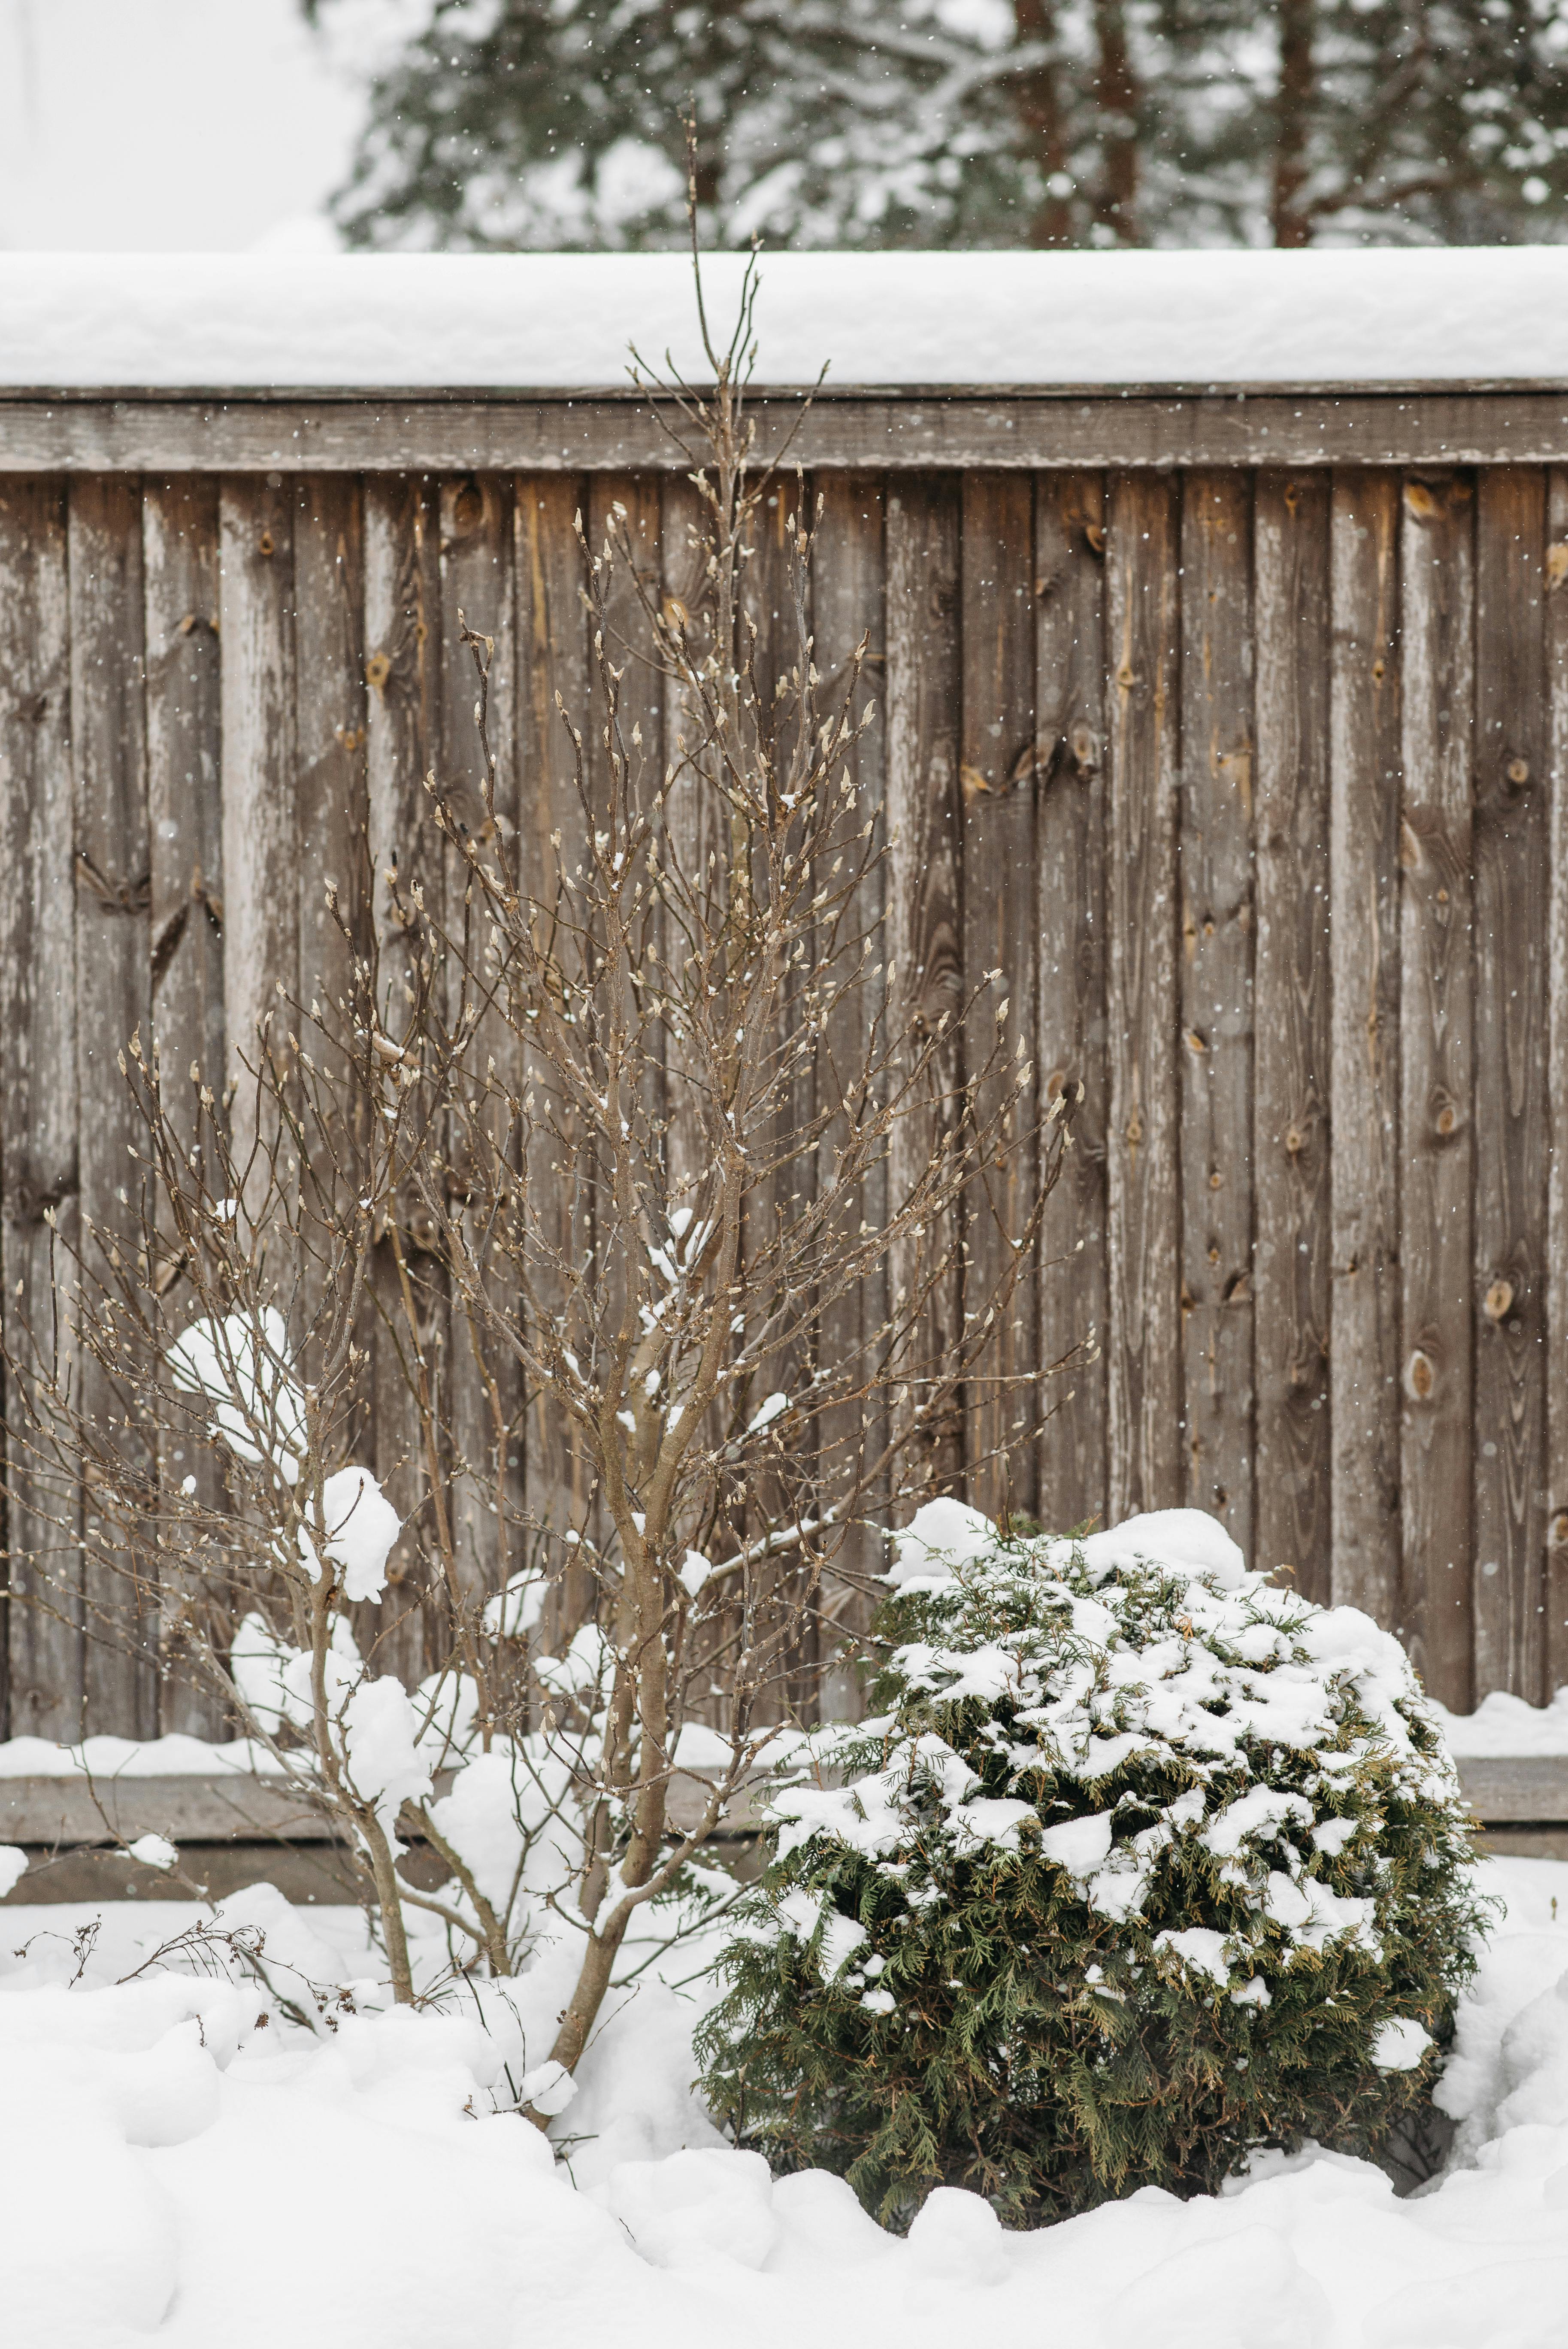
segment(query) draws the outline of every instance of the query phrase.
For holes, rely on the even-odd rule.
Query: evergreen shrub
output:
[[[1197,1511],[1148,1515],[1085,1539],[1008,1537],[958,1502],[926,1506],[898,1542],[868,1721],[816,1736],[816,1776],[774,1796],[771,1859],[727,1952],[727,1987],[698,2040],[711,2108],[779,2169],[820,2167],[844,2174],[873,2215],[902,2227],[937,2183],[983,2192],[1009,2224],[1036,2223],[1151,2184],[1182,2194],[1214,2189],[1263,2147],[1294,2150],[1307,2137],[1366,2155],[1424,2097],[1484,1920],[1458,1779],[1410,1664],[1397,1642],[1355,1609],[1322,1609],[1251,1572],[1222,1527]]]

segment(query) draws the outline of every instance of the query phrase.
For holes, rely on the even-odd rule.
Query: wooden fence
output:
[[[1031,1014],[1041,1084],[1081,1079],[1087,1096],[1016,1344],[1042,1362],[1094,1328],[1101,1349],[1011,1495],[1057,1526],[1189,1503],[1218,1513],[1253,1561],[1396,1628],[1450,1705],[1501,1687],[1537,1700],[1568,1675],[1568,408],[1554,394],[839,399],[818,409],[800,449],[825,502],[813,615],[825,670],[869,627],[880,716],[867,752],[898,834],[889,881],[892,926],[934,1009],[995,965]],[[169,1060],[218,1065],[283,979],[307,992],[329,951],[321,885],[353,857],[356,806],[378,859],[428,822],[421,776],[472,771],[471,688],[455,610],[495,634],[501,801],[521,826],[551,825],[564,749],[552,698],[584,706],[589,664],[572,517],[596,530],[616,499],[671,593],[686,589],[692,490],[639,412],[617,400],[42,399],[0,400],[0,1282],[8,1323],[47,1309],[46,1225],[111,1207],[131,1136],[115,1054],[133,1028],[157,1025]],[[15,1603],[9,1617],[10,1732],[186,1726],[114,1647]],[[770,511],[758,575],[770,580],[789,490]]]

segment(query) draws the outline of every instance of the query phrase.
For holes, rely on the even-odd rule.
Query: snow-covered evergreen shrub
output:
[[[882,2220],[902,2224],[938,2182],[980,2190],[1014,2224],[1077,2209],[1150,2183],[1183,2192],[1213,2189],[1261,2145],[1294,2148],[1305,2137],[1366,2152],[1422,2096],[1482,1919],[1457,1777],[1410,1665],[1396,1641],[1354,1609],[1321,1609],[1253,1575],[1220,1526],[1195,1511],[1149,1515],[1084,1540],[1004,1538],[977,1513],[947,1500],[923,1508],[898,1545],[872,1718],[818,1740],[842,1785],[799,1785],[774,1798],[775,1853],[727,1958],[729,1987],[699,2041],[712,2107],[778,2167],[839,2170]]]

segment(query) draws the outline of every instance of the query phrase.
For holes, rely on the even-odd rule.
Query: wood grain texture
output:
[[[304,1010],[299,1031],[304,1050],[325,1074],[308,1092],[326,1129],[314,1149],[322,1208],[350,1216],[368,1181],[368,1104],[359,1092],[345,1031],[354,950],[370,955],[372,885],[367,831],[363,528],[361,488],[353,479],[302,478],[294,484],[294,708],[297,771],[299,989]],[[371,1374],[359,1376],[339,1441],[349,1458],[371,1459]],[[295,1313],[301,1335],[314,1324],[325,1300],[324,1282],[312,1251],[306,1250]],[[369,1361],[374,1357],[373,1311],[364,1305],[356,1336]],[[329,885],[355,942],[353,950],[328,904]],[[310,1016],[315,1003],[324,1006],[324,1018]]]
[[[1402,1419],[1401,1424],[1402,1605],[1408,1644],[1430,1692],[1451,1709],[1468,1710],[1472,1700],[1471,1540],[1473,1016],[1470,966],[1470,795],[1474,701],[1473,613],[1473,481],[1461,476],[1405,481],[1400,562],[1402,673],[1401,971]]]
[[[1477,480],[1475,792],[1473,832],[1475,1399],[1473,1404],[1476,1695],[1498,1688],[1543,1701],[1546,1513],[1545,1332],[1547,1092],[1540,1079],[1548,1040],[1546,990],[1549,826],[1544,563],[1546,481],[1536,468],[1484,471]]]
[[[226,1059],[222,984],[222,748],[218,493],[213,481],[176,477],[142,484],[141,518],[146,660],[145,693],[152,1032],[161,1058],[165,1104],[185,1147],[196,1139],[197,1068],[215,1092],[222,1090]],[[165,1630],[159,1706],[160,1729],[211,1738],[224,1734],[222,1709]],[[204,1506],[222,1506],[222,1468],[207,1446],[189,1454],[177,1436],[160,1445],[160,1475],[166,1486],[192,1474]],[[160,1600],[165,1624],[171,1630],[181,1609],[204,1609],[206,1593],[176,1586],[179,1560],[166,1556]],[[166,1200],[154,1203],[159,1228],[170,1238],[174,1228]]]
[[[1105,1516],[1108,1476],[1106,1365],[1107,1289],[1106,760],[1104,482],[1099,475],[1038,475],[1035,483],[1036,920],[1038,985],[1035,1044],[1047,1106],[1068,1082],[1082,1089],[1059,1183],[1047,1206],[1039,1251],[1039,1367],[1075,1358],[1045,1398],[1056,1410],[1040,1444],[1037,1507],[1044,1523],[1065,1531]]]
[[[936,1137],[958,1114],[961,1072],[954,1025],[964,995],[960,887],[960,666],[956,626],[960,603],[961,502],[957,480],[938,477],[889,488],[886,513],[888,949],[897,975],[892,991],[895,1023],[924,1040],[946,1019],[929,1094],[896,1122],[889,1150],[890,1213],[908,1196]],[[945,1277],[933,1285],[920,1351],[934,1367],[949,1355],[961,1326],[962,1291],[957,1282]],[[952,1412],[932,1415],[917,1450],[931,1474],[951,1485],[963,1471],[963,1420]],[[931,1256],[901,1245],[889,1267],[895,1298],[917,1299],[931,1273]],[[929,1390],[915,1389],[913,1402],[928,1401]]]
[[[1331,999],[1331,1597],[1403,1631],[1400,1536],[1399,863],[1400,737],[1398,556],[1401,484],[1395,473],[1336,473],[1332,486],[1329,869]]]
[[[1017,1040],[1034,1061],[1031,1008],[1037,986],[1035,921],[1035,698],[1033,480],[1025,473],[975,472],[964,481],[961,563],[963,964],[971,988],[992,970],[999,974],[976,1004],[964,1038],[966,1078],[994,1071],[975,1094],[978,1117],[993,1116],[1005,1097]],[[1015,1510],[1032,1516],[1037,1504],[1035,1444],[1025,1438],[1036,1417],[1037,1395],[1028,1376],[1037,1361],[1037,1281],[1017,1267],[1018,1237],[1028,1218],[1036,1179],[1035,1089],[1032,1083],[1015,1106],[969,1202],[966,1224],[965,1312],[984,1315],[1006,1280],[1016,1284],[967,1385],[965,1432],[968,1497],[993,1516]]]
[[[812,481],[778,480],[754,510],[742,576],[742,646],[749,636],[759,733],[773,761],[788,761],[793,750],[794,728],[779,723],[778,684],[802,658],[790,522],[811,526],[819,498]],[[841,1018],[821,1040],[820,1055],[795,1059],[789,1085],[773,1099],[769,1150],[777,1155],[773,1171],[748,1185],[742,1209],[742,1256],[758,1278],[782,1229],[812,1203],[831,1164],[830,1142],[790,1163],[787,1154],[815,1116],[820,1092],[831,1089],[833,1055],[846,1045],[845,1025]],[[859,1320],[831,1307],[785,1345],[759,1360],[745,1393],[727,1407],[745,1418],[771,1392],[799,1396],[807,1387],[819,1348],[853,1341]],[[781,1717],[812,1702],[819,1651],[819,1621],[801,1605],[805,1591],[798,1560],[789,1558],[772,1569],[787,1602],[802,1608],[781,1671],[761,1698],[762,1716]],[[789,1513],[784,1483],[763,1473],[754,1510],[737,1521],[736,1530],[756,1537]],[[767,1049],[784,1056],[815,973],[804,968],[791,975]],[[811,1413],[794,1439],[808,1453],[843,1433],[825,1414]],[[727,897],[733,850],[722,842],[714,879],[717,904]],[[832,655],[817,656],[826,686],[821,707],[831,706]],[[816,1451],[828,1492],[839,1463]],[[816,581],[805,582],[806,628],[811,630]],[[737,1610],[728,1617],[729,1637],[742,1636],[741,1617]],[[769,1305],[784,1302],[777,1288],[769,1288]]]
[[[229,1114],[240,1175],[260,1176],[254,1154],[263,1144],[254,1084],[244,1070],[256,1064],[260,1036],[275,1027],[278,983],[294,992],[298,981],[298,842],[294,799],[293,494],[287,488],[233,479],[223,482],[220,501],[220,631],[222,645],[223,979],[229,1081],[235,1089]],[[249,1182],[241,1204],[254,1212]]]
[[[510,476],[470,475],[442,484],[440,493],[441,691],[438,775],[443,784],[461,788],[468,820],[480,834],[487,829],[484,760],[475,719],[478,683],[472,653],[460,640],[459,613],[471,629],[491,637],[488,718],[496,816],[502,842],[514,853],[518,815],[516,761],[517,672],[515,624],[513,484]],[[459,1574],[470,1593],[494,1588],[521,1563],[523,1490],[522,1381],[515,1356],[461,1310],[454,1289],[448,1389],[453,1451],[449,1506]],[[446,849],[446,904],[451,936],[462,950],[448,963],[447,1018],[454,1022],[462,1015],[464,968],[470,996],[484,976],[483,936],[474,920],[467,863],[455,845]],[[521,1059],[517,1040],[503,1019],[491,1013],[476,1031],[476,1051],[493,1062],[515,1096]],[[462,1138],[452,1134],[454,1163],[461,1163]]]
[[[407,893],[417,879],[434,923],[445,918],[445,845],[424,781],[437,764],[440,737],[441,633],[438,492],[422,478],[367,481],[365,492],[365,616],[368,828],[383,1020],[395,1037],[407,1020],[407,987],[419,984],[418,966],[434,956],[433,939]],[[428,1540],[436,1532],[435,1485],[446,1464],[432,1461],[417,1397],[421,1366],[436,1394],[445,1393],[449,1373],[449,1322],[446,1274],[426,1212],[410,1182],[397,1192],[394,1220],[375,1247],[370,1279],[376,1312],[371,1383],[374,1469],[405,1520],[421,1509]],[[386,1598],[364,1617],[380,1667],[418,1676],[427,1654],[414,1548],[405,1541],[393,1549]]]
[[[1545,1293],[1547,1425],[1545,1591],[1546,1686],[1553,1690],[1568,1682],[1568,470],[1553,469],[1547,488],[1546,640],[1550,800],[1547,961],[1547,1251]]]
[[[77,1065],[76,911],[66,498],[63,483],[45,480],[0,486],[0,1314],[11,1359],[70,1366],[67,1256],[79,1235]],[[81,1733],[83,1682],[78,1498],[53,1495],[29,1477],[24,1455],[12,1448],[6,1464],[8,1733],[71,1740]],[[6,1416],[19,1412],[20,1396],[7,1378]],[[45,1216],[57,1220],[57,1243]]]
[[[700,792],[684,756],[684,744],[696,740],[694,702],[677,678],[668,675],[664,681],[662,731],[669,778],[665,794],[665,853],[693,883],[712,857],[716,874],[727,852],[727,833],[717,794]],[[660,533],[661,589],[665,615],[685,614],[698,641],[705,641],[705,507],[693,483],[677,476],[661,483]],[[666,1101],[666,1149],[672,1204],[693,1206],[685,1187],[700,1178],[707,1158],[693,1086],[683,1080],[678,1041],[666,1034],[665,1050],[669,1079]],[[672,918],[665,917],[658,948],[662,957],[675,953],[680,934]]]
[[[519,854],[525,890],[543,907],[556,903],[562,858],[551,836],[565,843],[580,839],[583,816],[574,783],[573,745],[556,705],[557,694],[575,724],[584,729],[591,707],[589,636],[583,601],[583,559],[573,532],[573,515],[584,508],[584,485],[577,480],[524,476],[515,485],[515,573],[518,706]],[[556,1533],[587,1527],[591,1505],[587,1464],[559,1413],[542,1394],[527,1397],[525,1467],[530,1523]],[[558,1267],[584,1261],[593,1241],[593,1195],[578,1165],[565,1180],[557,1171],[564,1157],[540,1123],[530,1147],[527,1175],[545,1243]],[[565,1284],[542,1262],[537,1276],[542,1295],[560,1309]],[[524,1071],[542,1104],[547,1097],[543,1067],[531,1063]],[[570,1609],[583,1603],[585,1591],[566,1594]],[[559,1102],[555,1111],[570,1133],[570,1115]]]
[[[1357,387],[1234,387],[1220,391],[952,387],[818,394],[789,458],[816,470],[1060,469],[1508,463],[1568,462],[1568,417],[1561,389],[1434,386],[1393,392]],[[218,392],[203,397],[46,393],[0,398],[0,471],[402,472],[461,473],[475,471],[685,472],[688,462],[648,409],[631,396],[499,392],[425,398],[370,388],[351,392]],[[759,422],[758,456],[774,454],[799,422],[799,395],[758,392],[749,403]]]
[[[1333,1546],[1330,1505],[1330,1123],[1329,483],[1321,477],[1257,476],[1254,547],[1257,645],[1255,1089],[1253,1110],[1256,1257],[1256,1508],[1253,1563],[1270,1573],[1288,1568],[1298,1588],[1317,1603],[1329,1599]]]
[[[118,1061],[134,1034],[147,1046],[150,1022],[150,888],[145,714],[141,519],[139,484],[89,477],[73,482],[67,498],[72,757],[76,774],[76,975],[80,1202],[88,1273],[108,1277],[107,1250],[134,1241],[139,1188],[130,1154],[140,1130]],[[111,1733],[145,1737],[156,1733],[157,1684],[146,1653],[157,1631],[152,1559],[131,1555],[119,1570],[89,1563],[84,1572],[85,1702],[89,1716]],[[81,1405],[108,1427],[124,1415],[124,1394],[93,1362],[83,1361]],[[139,1463],[151,1461],[142,1438],[124,1428],[118,1438]]]
[[[1253,1547],[1253,813],[1254,758],[1251,485],[1242,475],[1202,472],[1183,481],[1181,528],[1182,778],[1179,843],[1181,904],[1180,1049],[1181,1226],[1181,1330],[1187,1500],[1218,1517],[1251,1560]]]
[[[370,876],[366,828],[366,687],[365,675],[363,503],[358,482],[342,478],[298,481],[293,527],[295,616],[294,694],[297,770],[298,902],[300,990],[307,1008],[313,995],[330,1006],[346,998],[350,953],[340,926],[328,913],[327,888],[333,887],[356,936],[366,937]],[[326,1050],[322,1030],[313,1022],[304,1040],[317,1055]]]
[[[878,713],[854,751],[851,771],[877,847],[885,841],[885,491],[880,478],[834,474],[818,484],[822,502],[811,584],[811,621],[818,667],[834,684],[829,707],[841,707],[845,667],[863,636],[868,655],[851,714],[858,719],[871,704]],[[818,1360],[824,1364],[865,1356],[888,1312],[886,1266],[855,1292],[831,1302],[820,1318],[816,1340]],[[823,1041],[816,1080],[820,1092],[838,1100],[862,1056],[872,1022],[882,1008],[885,988],[872,976],[836,1010]],[[820,1421],[819,1433],[830,1471],[859,1459],[862,1446],[873,1455],[886,1438],[885,1414],[847,1406]],[[830,1669],[818,1699],[824,1718],[854,1718],[862,1709],[860,1680],[851,1668]],[[886,1223],[887,1186],[885,1165],[847,1197],[846,1230]],[[882,1544],[871,1527],[860,1526],[847,1535],[842,1561],[862,1576],[883,1569]],[[867,1628],[871,1610],[863,1597],[841,1585],[826,1593],[836,1620],[857,1633]],[[886,919],[886,868],[863,884],[856,917],[862,931]],[[838,1133],[828,1133],[820,1150],[820,1166],[827,1175]],[[886,933],[875,940],[869,960],[880,968],[889,949]],[[834,1651],[832,1634],[820,1626],[818,1649],[825,1663]]]
[[[1109,482],[1107,538],[1109,756],[1108,1016],[1110,1080],[1108,1143],[1110,1303],[1108,1353],[1110,1518],[1181,1504],[1186,1490],[1179,1303],[1181,1222],[1178,1088],[1172,1052],[1177,1032],[1179,627],[1177,581],[1180,490],[1174,482],[1120,473]]]

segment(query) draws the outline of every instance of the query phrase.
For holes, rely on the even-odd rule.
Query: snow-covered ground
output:
[[[449,2000],[442,2012],[387,2012],[356,1911],[290,1909],[267,1887],[235,1896],[215,1920],[240,1945],[158,1951],[211,1914],[166,1904],[6,1909],[0,1956],[0,2337],[9,2349],[120,2349],[149,2339],[182,2349],[428,2349],[449,2343],[798,2349],[802,2339],[913,2349],[989,2332],[1010,2340],[1130,2349],[1560,2349],[1568,2333],[1568,1864],[1489,1860],[1484,1881],[1507,1905],[1460,2022],[1440,2097],[1460,2123],[1453,2166],[1440,2182],[1401,2202],[1380,2170],[1335,2155],[1302,2156],[1215,2199],[1181,2203],[1157,2189],[1034,2234],[1006,2234],[976,2197],[937,2193],[903,2242],[881,2233],[841,2183],[820,2172],[770,2183],[759,2158],[724,2148],[688,2090],[700,1952],[686,1944],[621,1994],[583,2064],[580,2095],[556,2126],[558,2158],[508,2106],[560,2002],[562,1986],[548,1971]]]

